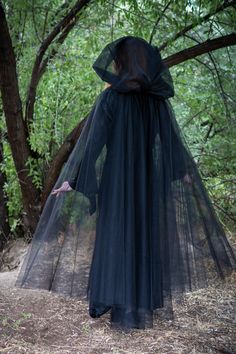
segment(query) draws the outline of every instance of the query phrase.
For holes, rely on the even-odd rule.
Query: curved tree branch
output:
[[[225,106],[227,116],[231,119],[231,116],[230,111],[228,105],[227,99],[227,95],[224,89],[223,83],[222,80],[218,66],[218,64],[211,53],[209,51],[208,55],[212,63],[214,68],[212,68],[207,64],[199,59],[194,59],[206,67],[210,72],[212,76],[215,83],[216,88],[217,88],[219,84],[220,89],[220,94],[222,99]],[[188,37],[193,40],[199,44],[201,44],[201,42],[195,38],[192,37],[188,35],[185,35]],[[218,84],[215,77],[216,76],[218,80]]]
[[[45,70],[48,60],[44,61],[42,66],[43,57],[51,44],[55,39],[59,33],[62,33],[57,43],[62,44],[69,33],[69,31],[73,28],[76,21],[76,15],[92,0],[78,0],[71,10],[69,12],[53,29],[49,34],[43,41],[37,53],[32,72],[26,102],[25,119],[27,126],[31,122],[33,118],[34,106],[36,94],[37,87],[41,77]],[[53,57],[56,53],[55,50]]]
[[[55,182],[59,175],[63,164],[68,158],[76,142],[79,137],[86,119],[86,118],[81,121],[67,137],[62,145],[58,151],[54,156],[52,164],[47,174],[44,187],[41,198],[43,206]],[[175,54],[164,59],[165,63],[170,67],[176,65],[189,59],[195,58],[197,56],[210,51],[230,45],[236,44],[236,37],[235,33],[230,35],[226,36],[207,41],[193,47],[184,50]]]
[[[236,34],[234,33],[233,33],[228,35],[220,37],[210,40],[208,40],[202,43],[189,48],[183,50],[167,57],[167,58],[163,59],[169,68],[170,67],[174,66],[190,59],[192,59],[198,56],[203,54],[208,53],[217,49],[222,48],[229,46],[236,45]]]
[[[38,75],[38,82],[39,82],[46,69],[49,62],[51,60],[55,57],[58,52],[58,46],[57,49],[55,48],[52,49],[50,54],[43,60],[39,68]],[[75,25],[76,23],[76,19],[73,19],[63,31],[59,37],[56,42],[56,44],[60,45],[63,44],[69,33]]]
[[[163,15],[170,5],[172,1],[170,0],[164,8],[161,14],[157,19],[153,28],[150,36],[149,43],[151,44],[153,40],[153,38],[156,32],[158,24],[160,21]]]
[[[204,16],[197,21],[187,26],[177,33],[171,38],[159,46],[158,46],[160,51],[162,51],[164,49],[171,43],[177,39],[181,37],[187,32],[197,26],[203,23],[208,21],[210,17],[218,13],[231,6],[232,6],[236,5],[236,0],[231,0],[233,1],[224,1],[224,3],[218,7],[213,11]]]

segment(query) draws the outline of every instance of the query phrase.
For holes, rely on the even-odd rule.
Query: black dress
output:
[[[215,213],[192,156],[180,131],[168,98],[174,95],[173,83],[168,69],[162,60],[159,51],[142,39],[128,36],[120,39],[106,46],[93,66],[98,75],[112,86],[102,92],[95,103],[78,140],[54,187],[58,188],[66,179],[74,189],[57,197],[50,195],[45,206],[28,253],[19,274],[16,285],[27,288],[41,288],[76,297],[88,297],[91,316],[98,317],[111,309],[111,325],[130,328],[143,328],[152,326],[154,314],[160,309],[172,316],[172,299],[180,294],[213,284],[216,277],[223,280],[235,267],[235,254]]]

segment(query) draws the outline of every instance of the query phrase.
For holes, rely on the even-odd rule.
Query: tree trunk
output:
[[[7,204],[6,206],[7,201],[6,197],[4,193],[3,188],[6,178],[5,174],[0,170],[0,251],[3,249],[4,245],[9,238],[10,234],[10,228],[8,218]],[[0,164],[2,163],[3,159],[3,146],[1,140],[0,142]],[[1,132],[0,130],[0,134],[1,136]]]
[[[23,119],[22,104],[19,92],[18,82],[16,70],[16,63],[15,56],[7,23],[2,5],[0,3],[0,83],[4,114],[5,114],[9,142],[11,149],[13,158],[19,181],[22,194],[23,206],[23,219],[25,230],[33,232],[37,224],[39,213],[39,208],[37,207],[39,200],[39,192],[33,184],[32,179],[29,175],[29,170],[26,165],[27,161],[30,156],[30,148],[27,141],[27,130]]]

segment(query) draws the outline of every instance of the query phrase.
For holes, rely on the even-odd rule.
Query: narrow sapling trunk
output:
[[[0,251],[3,249],[4,245],[7,241],[9,239],[10,233],[10,229],[8,217],[7,202],[6,196],[3,190],[4,185],[6,181],[6,177],[4,173],[0,170]],[[3,159],[3,146],[1,140],[0,141],[0,164],[2,163]],[[1,130],[0,132],[0,138],[1,136]]]
[[[6,120],[8,139],[11,149],[13,158],[19,181],[22,194],[23,206],[23,219],[25,230],[33,232],[36,226],[38,220],[39,212],[38,204],[39,200],[39,192],[35,187],[29,174],[29,170],[27,166],[27,161],[30,156],[30,148],[27,141],[27,130],[23,119],[22,104],[19,92],[18,81],[17,77],[15,56],[9,31],[4,11],[0,2],[0,86],[4,113]]]

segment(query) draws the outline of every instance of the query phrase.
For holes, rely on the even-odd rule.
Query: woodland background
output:
[[[0,250],[9,239],[20,237],[30,240],[45,201],[52,188],[80,133],[87,115],[96,97],[104,87],[104,83],[98,78],[92,68],[93,63],[105,44],[123,35],[134,35],[142,37],[159,47],[162,57],[170,68],[175,86],[175,97],[170,100],[175,109],[176,117],[198,166],[203,179],[221,221],[229,232],[235,230],[236,220],[236,77],[236,33],[236,1],[209,0],[81,0],[77,1],[67,0],[2,0],[0,4],[0,84],[1,88],[0,119]]]

